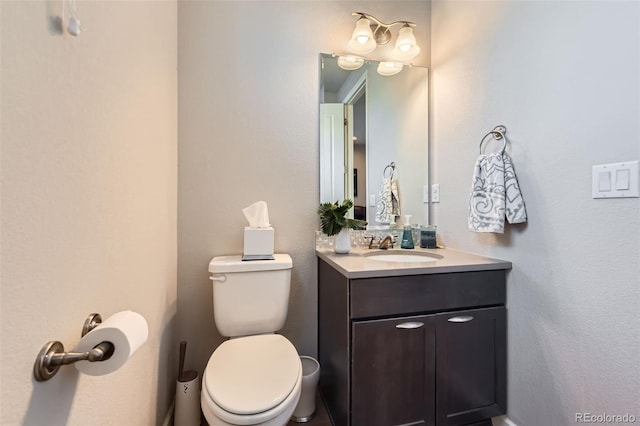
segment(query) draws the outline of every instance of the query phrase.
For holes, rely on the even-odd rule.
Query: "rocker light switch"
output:
[[[637,198],[640,196],[639,185],[639,163],[637,160],[627,162],[598,165],[592,167],[592,198]]]
[[[630,186],[630,169],[621,169],[616,171],[616,177],[615,190],[628,190]]]
[[[611,173],[608,171],[600,171],[599,173],[598,184],[598,190],[601,192],[610,192],[611,190]]]

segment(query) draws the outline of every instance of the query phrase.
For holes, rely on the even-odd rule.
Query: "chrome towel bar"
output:
[[[506,147],[506,138],[505,134],[507,129],[504,125],[498,125],[493,129],[483,136],[480,142],[479,146],[480,154],[482,154],[482,146],[485,141],[489,136],[493,136],[494,140],[503,140],[503,145],[501,151],[504,151]]]

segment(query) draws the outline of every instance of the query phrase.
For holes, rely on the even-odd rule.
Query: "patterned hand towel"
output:
[[[475,165],[469,208],[468,226],[470,230],[477,232],[484,232],[503,233],[505,215],[510,224],[526,222],[527,218],[525,207],[511,160],[505,151],[486,155],[480,155]]]
[[[502,155],[505,168],[504,178],[505,184],[505,212],[507,220],[511,224],[523,223],[527,221],[527,215],[524,202],[512,162],[511,158],[504,151]]]
[[[389,178],[383,178],[382,184],[380,190],[375,217],[377,222],[382,223],[388,223],[395,222],[395,216],[401,216],[399,196],[398,183],[396,178],[391,177]]]

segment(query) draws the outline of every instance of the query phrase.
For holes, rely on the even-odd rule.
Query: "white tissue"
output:
[[[267,206],[266,202],[262,201],[258,201],[243,209],[243,213],[248,221],[251,228],[265,228],[270,226]]]

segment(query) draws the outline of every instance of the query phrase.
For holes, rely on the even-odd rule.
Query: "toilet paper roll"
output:
[[[115,348],[112,356],[108,360],[95,362],[81,361],[75,363],[76,369],[85,374],[95,376],[106,375],[120,368],[145,342],[148,336],[148,327],[145,318],[141,315],[132,311],[123,311],[115,314],[104,321],[82,338],[73,352],[87,352],[103,341],[111,342]]]

